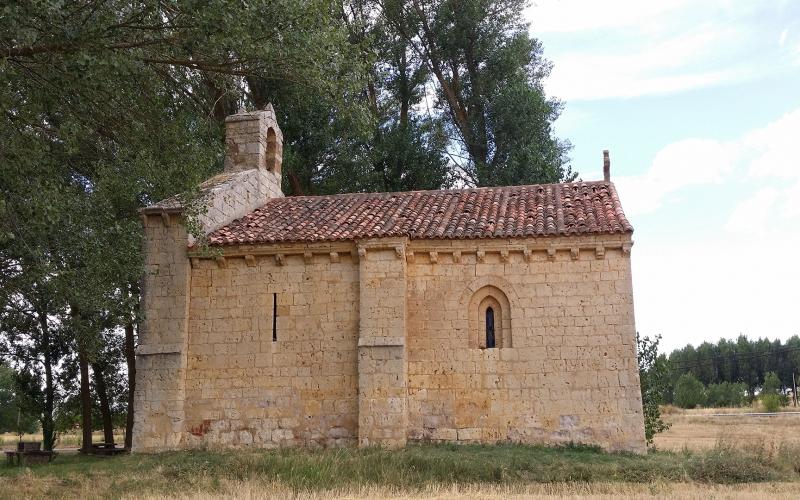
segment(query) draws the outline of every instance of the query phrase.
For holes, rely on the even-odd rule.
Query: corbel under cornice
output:
[[[215,259],[219,267],[225,267],[228,259],[240,257],[245,259],[248,266],[254,266],[258,257],[271,256],[277,265],[285,265],[287,257],[301,255],[305,264],[312,264],[314,255],[325,255],[333,262],[340,262],[341,254],[349,254],[354,261],[364,257],[372,250],[392,250],[398,258],[412,264],[417,261],[416,256],[421,255],[427,257],[423,262],[434,264],[442,263],[441,255],[450,255],[452,263],[462,263],[464,254],[475,254],[477,263],[485,263],[487,254],[497,254],[501,262],[509,263],[513,254],[521,255],[523,262],[532,263],[537,253],[546,255],[547,260],[554,261],[559,252],[569,252],[570,260],[578,260],[582,251],[591,252],[596,259],[604,259],[610,250],[620,249],[625,256],[630,256],[633,241],[613,241],[601,243],[589,240],[585,243],[567,242],[560,244],[555,242],[527,244],[501,243],[489,241],[477,243],[473,241],[466,240],[443,245],[420,240],[412,242],[382,242],[378,240],[366,242],[335,242],[323,244],[289,245],[263,245],[228,247],[215,247],[214,252],[207,254],[200,250],[189,249],[188,255],[194,268],[202,259]]]

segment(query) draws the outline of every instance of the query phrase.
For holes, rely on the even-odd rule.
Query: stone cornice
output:
[[[521,254],[524,262],[532,262],[535,254],[546,254],[548,260],[555,260],[558,253],[567,252],[572,260],[577,260],[582,251],[590,252],[598,259],[604,259],[608,250],[620,249],[625,256],[629,256],[633,243],[628,236],[607,236],[542,238],[525,240],[490,239],[484,240],[410,240],[403,238],[384,238],[355,241],[309,243],[249,245],[213,247],[211,252],[190,248],[188,254],[194,263],[200,259],[216,259],[220,267],[224,267],[226,259],[240,257],[245,258],[249,266],[254,265],[256,256],[271,256],[277,265],[284,265],[287,257],[301,255],[306,264],[312,263],[314,255],[326,255],[333,262],[338,262],[341,255],[350,255],[354,261],[365,256],[369,251],[393,249],[398,258],[404,258],[410,263],[415,262],[415,256],[424,255],[426,261],[434,264],[442,261],[442,255],[452,256],[448,261],[459,263],[463,255],[474,254],[478,262],[485,262],[487,254],[498,254],[501,262],[510,262],[511,254]]]

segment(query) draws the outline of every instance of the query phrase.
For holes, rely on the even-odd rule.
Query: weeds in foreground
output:
[[[175,495],[193,491],[217,492],[225,484],[252,481],[273,484],[298,492],[313,492],[373,487],[413,491],[432,487],[486,484],[511,486],[528,484],[696,482],[714,484],[800,480],[800,449],[794,447],[764,448],[737,448],[720,442],[714,449],[700,452],[651,452],[646,455],[610,454],[595,448],[576,445],[558,448],[518,445],[415,445],[399,450],[346,448],[321,450],[292,449],[267,451],[258,450],[192,451],[104,458],[64,455],[51,464],[26,468],[0,466],[0,497],[7,497],[22,491],[31,497],[54,495],[79,497],[88,492],[94,497],[113,497],[148,494]]]

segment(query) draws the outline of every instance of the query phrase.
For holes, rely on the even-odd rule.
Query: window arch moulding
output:
[[[491,285],[486,285],[473,292],[467,305],[469,318],[469,348],[476,348],[485,349],[490,347],[487,343],[487,311],[491,308],[493,319],[495,348],[508,348],[513,346],[512,331],[512,306],[506,294],[498,287]]]

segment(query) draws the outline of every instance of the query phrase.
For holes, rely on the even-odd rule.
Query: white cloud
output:
[[[667,351],[689,344],[697,345],[704,341],[716,341],[721,338],[736,338],[740,333],[752,337],[786,338],[800,333],[795,314],[797,307],[797,284],[800,280],[800,266],[787,265],[786,256],[793,254],[800,243],[800,235],[788,228],[783,236],[766,238],[743,235],[675,243],[636,241],[632,258],[637,330],[645,335],[663,334],[663,348]]]
[[[746,178],[756,186],[760,182],[775,183],[753,194],[736,209],[730,223],[726,226],[732,230],[744,226],[757,214],[764,215],[768,202],[780,214],[794,214],[800,210],[800,162],[798,153],[800,148],[800,109],[796,109],[759,129],[754,130],[735,140],[726,142],[696,138],[685,139],[668,145],[657,152],[648,170],[641,175],[616,177],[615,182],[625,202],[626,214],[633,216],[650,213],[660,208],[670,199],[687,187],[732,182]],[[779,221],[781,217],[772,217],[771,220]]]
[[[758,190],[736,207],[726,225],[726,229],[733,232],[747,231],[760,234],[771,231],[785,232],[787,227],[795,226],[800,234],[800,160],[798,160],[798,149],[800,145],[800,109],[796,109],[762,128],[749,133],[739,141],[739,146],[743,152],[747,179],[752,182],[766,182],[772,184]]]
[[[650,2],[633,0],[536,0],[527,13],[533,34],[544,42],[545,54],[554,64],[552,75],[546,82],[547,92],[567,101],[633,97],[677,92],[718,85],[729,84],[782,73],[800,60],[800,52],[795,52],[794,31],[785,26],[785,18],[791,14],[791,6],[783,7],[778,4],[742,1],[710,0],[699,2],[684,0]],[[775,44],[776,32],[782,33]]]
[[[795,185],[784,190],[783,211],[784,216],[789,219],[800,218],[800,180]]]
[[[754,337],[784,338],[800,332],[794,313],[797,306],[797,285],[800,281],[800,268],[785,259],[800,247],[800,163],[796,160],[800,130],[800,108],[758,129],[726,142],[695,138],[669,144],[656,154],[649,169],[643,175],[615,179],[627,214],[639,219],[633,224],[638,228],[633,263],[637,327],[643,334],[664,333],[664,348],[671,349],[687,344],[735,337],[741,333]],[[687,201],[677,201],[689,188],[706,186],[706,191],[693,190],[692,196],[708,196],[707,204],[697,198],[690,201],[701,211],[676,220],[672,214],[687,206]],[[689,222],[686,217],[708,221],[701,231],[688,235],[683,231]],[[719,213],[720,207],[731,207],[728,213]]]
[[[664,16],[691,2],[687,0],[679,0],[651,2],[644,2],[640,0],[607,0],[600,2],[596,1],[564,0],[534,0],[530,9],[530,19],[535,31],[543,33],[556,32],[571,32],[620,28],[642,25],[643,21],[652,21],[665,18]]]
[[[615,177],[614,181],[620,192],[620,196],[625,200],[625,209],[628,216],[648,213],[660,208],[668,197],[689,186],[721,182],[733,169],[738,148],[713,140],[694,138],[673,143],[663,148],[656,154],[650,167],[643,175]]]
[[[754,177],[765,177],[800,178],[800,109],[788,113],[765,127],[750,133],[742,139],[743,145],[748,148],[753,156],[748,173]]]
[[[728,231],[741,234],[762,235],[766,232],[767,228],[764,221],[769,221],[781,196],[781,192],[777,189],[772,187],[767,187],[759,190],[736,207],[730,216],[725,227]]]

